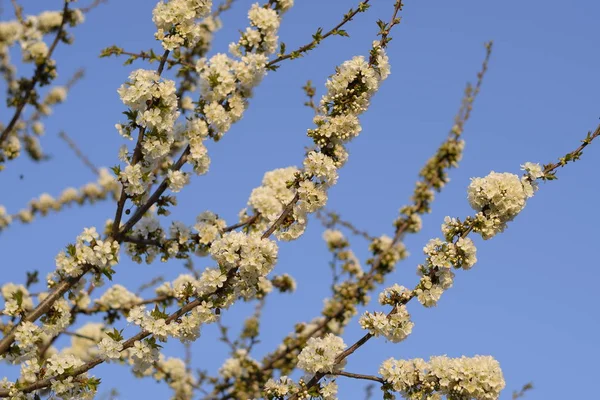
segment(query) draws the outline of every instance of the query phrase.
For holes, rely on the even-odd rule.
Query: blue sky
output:
[[[548,163],[579,145],[579,140],[599,123],[600,39],[596,29],[600,3],[591,0],[572,2],[531,0],[526,2],[456,1],[407,1],[389,49],[392,72],[362,119],[363,132],[350,146],[350,161],[340,172],[339,184],[330,191],[329,207],[374,235],[391,234],[398,208],[408,202],[420,168],[447,134],[467,81],[474,80],[484,54],[483,42],[494,39],[494,51],[486,79],[465,132],[466,150],[459,169],[451,171],[451,182],[437,198],[420,234],[405,239],[411,254],[385,282],[411,287],[417,282],[416,265],[423,260],[421,249],[429,238],[441,236],[439,229],[445,215],[463,217],[471,214],[465,193],[471,177],[487,175],[490,171],[519,173],[519,166],[527,161]],[[527,399],[590,398],[598,372],[598,281],[600,274],[595,255],[600,211],[594,206],[599,195],[600,143],[585,151],[582,160],[558,172],[559,180],[545,184],[505,233],[485,242],[476,239],[479,263],[470,271],[458,273],[454,285],[433,310],[414,304],[409,307],[415,324],[411,337],[397,345],[374,339],[349,358],[348,371],[375,375],[381,362],[390,357],[402,358],[488,354],[499,360],[508,386],[502,398],[530,380],[536,386]],[[114,129],[124,110],[116,91],[133,69],[147,67],[143,62],[123,67],[120,59],[97,59],[102,48],[115,44],[130,51],[157,48],[151,16],[154,1],[110,1],[88,14],[86,23],[75,30],[75,45],[58,47],[59,82],[65,82],[76,69],[84,66],[87,76],[70,92],[68,104],[57,107],[41,144],[53,159],[36,165],[23,156],[0,174],[0,202],[13,212],[44,191],[55,195],[68,186],[79,186],[95,178],[57,136],[64,129],[99,167],[116,165],[118,148],[123,142]],[[305,107],[301,87],[309,78],[322,95],[324,82],[338,64],[358,54],[366,54],[377,30],[375,20],[389,18],[394,1],[380,0],[347,27],[350,38],[331,37],[305,58],[283,63],[277,72],[269,74],[257,90],[245,117],[220,142],[209,146],[212,162],[210,174],[192,179],[194,183],[178,196],[180,205],[172,216],[190,223],[199,212],[212,209],[232,223],[266,170],[300,164],[308,140],[305,129],[312,127],[310,110]],[[266,305],[263,322],[263,342],[256,347],[256,358],[272,350],[297,321],[309,320],[318,314],[329,288],[328,254],[316,219],[298,242],[281,244],[277,273],[292,273],[299,285],[295,295],[273,295]],[[0,235],[2,281],[24,281],[25,271],[39,269],[43,276],[53,269],[53,257],[86,226],[99,226],[114,215],[114,204],[106,202],[95,207],[73,208],[23,227],[16,224]],[[285,16],[279,37],[292,49],[307,42],[319,26],[329,30],[355,2],[303,0]],[[94,370],[104,380],[104,392],[115,386],[123,399],[168,397],[169,389],[150,380],[135,381],[123,366],[109,365]],[[139,265],[125,261],[118,266],[115,281],[136,287],[156,274],[172,279],[182,272],[182,263]],[[208,326],[194,348],[194,365],[214,371],[228,354],[225,344],[215,344],[216,326]],[[234,8],[223,16],[225,28],[216,37],[213,52],[223,51],[245,25],[248,0],[236,0]],[[340,399],[362,399],[362,382],[340,380]],[[253,307],[247,304],[235,307],[223,315],[224,323],[236,328]],[[44,8],[60,9],[61,1],[23,0],[24,12],[34,14]],[[363,334],[355,321],[343,336],[349,345]],[[369,255],[363,239],[352,239],[354,250],[364,260]],[[0,375],[14,377],[16,372],[0,365]],[[4,0],[2,19],[10,12],[10,2]],[[197,266],[210,266],[208,259],[197,259]],[[173,354],[183,354],[180,345],[172,345]],[[0,118],[5,122],[9,116],[5,109]],[[370,310],[381,310],[374,301]]]

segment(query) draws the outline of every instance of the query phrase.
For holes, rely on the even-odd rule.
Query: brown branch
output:
[[[373,381],[378,382],[382,384],[385,384],[385,380],[383,378],[375,376],[347,372],[345,371],[338,371],[340,372],[335,372],[330,375],[334,375],[341,376],[357,379]]]
[[[80,8],[80,9],[83,13],[87,13],[89,12],[100,5],[101,4],[106,3],[109,1],[107,0],[94,0],[91,4],[85,7]]]
[[[23,11],[23,7],[18,4],[16,0],[11,0],[11,2],[13,6],[15,14],[15,15],[20,23],[23,24],[24,24]]]

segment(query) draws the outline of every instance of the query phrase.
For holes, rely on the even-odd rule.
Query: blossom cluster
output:
[[[536,186],[532,185],[532,178],[528,175],[521,178],[514,174],[493,172],[483,178],[473,178],[468,189],[468,199],[471,206],[477,213],[477,223],[475,229],[484,239],[488,239],[504,231],[507,223],[511,221],[523,210],[527,199],[533,196]],[[534,174],[541,176],[541,168],[532,166]]]
[[[161,41],[165,50],[174,50],[181,46],[192,47],[197,43],[201,36],[201,27],[197,20],[206,16],[210,11],[212,4],[212,0],[170,0],[166,2],[160,1],[153,10],[153,20],[158,30],[155,36],[157,40]]]
[[[344,367],[345,361],[341,363],[336,363],[336,358],[346,347],[346,345],[341,337],[334,335],[330,333],[321,338],[310,338],[301,352],[298,357],[298,368],[310,373],[327,372],[331,373]]]
[[[424,264],[419,265],[417,269],[421,279],[415,291],[418,301],[426,307],[431,307],[436,305],[444,291],[450,288],[453,284],[454,274],[451,269],[452,267],[456,268],[469,269],[476,263],[476,249],[471,239],[461,237],[454,243],[451,241],[444,241],[440,239],[433,239],[425,246],[423,250],[427,257]]]
[[[143,329],[153,334],[155,338],[164,341],[169,337],[174,337],[184,342],[192,341],[198,338],[200,334],[200,329],[202,324],[215,322],[217,317],[214,311],[217,307],[211,302],[204,301],[193,309],[188,313],[173,321],[167,319],[168,315],[156,309],[152,311],[148,311],[145,306],[137,306],[128,311],[127,321],[139,326]]]
[[[271,171],[265,174],[262,186],[253,190],[248,203],[255,215],[260,215],[259,221],[252,227],[257,230],[273,224],[287,207],[291,206],[291,211],[275,232],[276,237],[280,240],[294,240],[304,233],[308,219],[306,215],[324,207],[327,201],[327,190],[337,182],[339,168],[346,162],[348,154],[344,146],[346,142],[357,136],[361,129],[358,116],[368,108],[370,98],[374,95],[382,81],[389,75],[389,64],[383,48],[377,41],[373,43],[372,53],[377,55],[375,64],[367,61],[362,56],[356,57],[340,65],[326,83],[327,93],[322,97],[319,114],[314,119],[317,128],[308,130],[308,136],[312,138],[317,148],[308,151],[303,162],[303,168],[290,167]],[[247,219],[249,211],[244,209],[240,215]]]
[[[273,268],[277,260],[277,253],[278,249],[276,243],[272,240],[263,238],[257,234],[246,234],[234,231],[226,233],[219,239],[213,242],[210,249],[210,254],[214,260],[218,262],[220,268],[223,273],[227,274],[235,270],[237,281],[234,287],[236,295],[248,299],[254,297],[264,284],[271,285],[265,278]]]
[[[75,244],[68,245],[66,251],[62,251],[56,256],[57,274],[64,276],[78,277],[82,272],[84,266],[92,266],[102,270],[108,269],[118,263],[118,259],[120,246],[118,242],[109,238],[106,240],[101,240],[99,235],[94,227],[89,228],[85,228],[82,234],[77,237]]]
[[[497,361],[489,356],[482,356],[454,358],[443,356],[430,358],[429,362],[419,358],[410,360],[396,360],[391,358],[383,362],[379,371],[384,380],[392,386],[393,390],[398,392],[404,397],[411,399],[437,398],[441,395],[450,398],[455,398],[481,400],[498,400],[501,391],[505,386],[501,369]]]
[[[150,160],[157,159],[168,153],[175,137],[170,134],[178,117],[176,89],[175,82],[167,79],[163,79],[154,71],[139,69],[131,73],[128,81],[119,88],[118,92],[124,104],[128,106],[135,114],[135,125],[147,129],[144,139],[143,148],[144,153]],[[132,125],[124,126],[117,124],[117,128],[124,137],[131,137]]]
[[[374,336],[383,336],[388,340],[394,343],[397,343],[405,339],[412,331],[414,324],[410,319],[410,315],[405,305],[404,305],[411,297],[410,291],[402,286],[396,284],[382,291],[379,296],[379,301],[381,305],[392,305],[394,309],[387,315],[382,312],[366,312],[360,317],[359,323],[363,329],[367,330]]]

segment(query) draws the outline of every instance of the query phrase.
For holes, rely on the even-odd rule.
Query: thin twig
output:
[[[59,137],[64,140],[73,151],[76,155],[84,164],[87,167],[96,175],[99,175],[99,170],[80,149],[74,141],[63,131],[59,132]]]
[[[333,28],[327,32],[325,34],[321,35],[319,39],[315,39],[308,43],[300,47],[294,51],[281,55],[269,62],[266,66],[267,69],[287,59],[300,57],[304,53],[311,50],[317,46],[321,41],[334,34],[337,34],[342,26],[351,21],[355,15],[359,13],[364,11],[370,0],[365,0],[360,3],[356,9],[349,13],[345,15],[341,22]]]

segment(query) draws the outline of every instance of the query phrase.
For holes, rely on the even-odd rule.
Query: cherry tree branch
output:
[[[53,53],[59,42],[63,37],[65,25],[67,20],[67,15],[69,8],[69,1],[64,1],[62,20],[55,37],[43,62],[39,65],[37,67],[33,76],[25,90],[25,95],[18,104],[12,118],[0,135],[0,145],[6,140],[9,134],[16,124],[19,119],[24,108],[29,101],[34,92],[34,89],[36,85],[41,78],[44,71]]]

